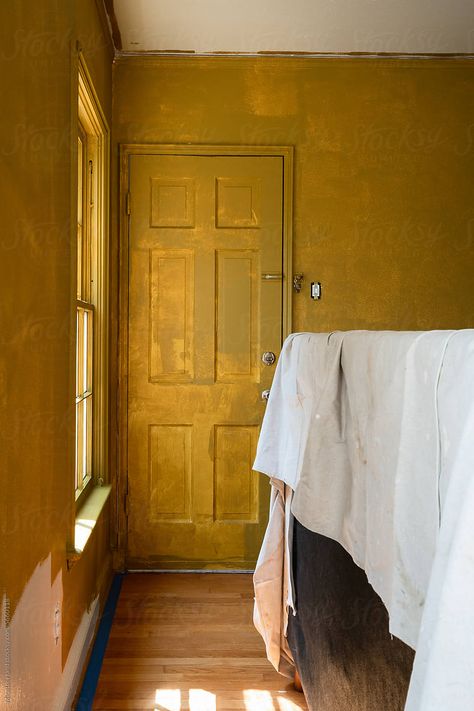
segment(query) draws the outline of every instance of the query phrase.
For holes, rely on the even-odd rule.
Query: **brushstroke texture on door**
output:
[[[264,406],[260,393],[271,385],[274,367],[262,364],[261,355],[264,351],[280,352],[282,329],[282,280],[262,278],[262,274],[282,274],[282,203],[283,163],[278,156],[166,156],[138,155],[130,158],[131,205],[129,292],[128,475],[129,479],[128,566],[161,569],[245,569],[254,567],[267,519],[269,492],[268,479],[251,470]]]

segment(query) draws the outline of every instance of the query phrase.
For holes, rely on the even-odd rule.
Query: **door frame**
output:
[[[292,298],[293,294],[292,273],[293,229],[293,168],[294,146],[224,145],[180,144],[120,144],[119,247],[119,268],[118,289],[119,303],[118,326],[118,368],[117,401],[118,450],[117,454],[116,493],[113,503],[114,540],[113,561],[115,569],[124,570],[127,547],[128,485],[128,358],[129,246],[131,203],[130,194],[130,160],[132,156],[149,156],[172,155],[184,156],[263,157],[281,157],[283,162],[282,233],[283,244],[282,317],[282,334],[284,339],[292,330]]]

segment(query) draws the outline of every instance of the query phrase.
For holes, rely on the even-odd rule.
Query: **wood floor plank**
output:
[[[291,682],[274,671],[266,658],[263,642],[252,624],[253,596],[252,577],[247,574],[130,574],[125,577],[101,672],[93,708],[97,711],[301,711],[307,710],[303,695],[295,691]]]

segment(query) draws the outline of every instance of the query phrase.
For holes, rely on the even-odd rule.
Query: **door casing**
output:
[[[283,161],[283,261],[282,317],[283,335],[285,338],[292,331],[292,297],[293,293],[292,276],[293,212],[293,162],[294,150],[292,146],[237,146],[162,144],[120,144],[120,151],[119,250],[119,311],[118,334],[119,343],[118,352],[119,363],[118,372],[119,381],[118,394],[118,468],[116,480],[116,495],[113,502],[114,511],[112,518],[114,528],[112,540],[115,544],[113,551],[113,559],[114,569],[123,570],[125,566],[125,556],[127,548],[128,438],[128,310],[130,205],[129,201],[130,179],[130,157],[139,155],[216,156],[274,156],[281,157]]]

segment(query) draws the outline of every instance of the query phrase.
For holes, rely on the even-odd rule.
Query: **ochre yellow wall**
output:
[[[94,0],[17,0],[0,4],[0,22],[3,40],[0,55],[2,109],[0,113],[2,221],[0,239],[0,442],[1,503],[0,593],[7,593],[16,630],[27,626],[34,637],[36,610],[22,611],[23,621],[14,617],[24,591],[41,565],[50,558],[52,582],[62,576],[62,658],[64,663],[81,617],[101,589],[103,594],[110,580],[110,554],[108,550],[108,514],[106,510],[83,559],[68,573],[66,569],[66,542],[70,540],[74,513],[73,489],[74,471],[74,263],[75,259],[74,222],[75,131],[77,106],[77,39],[81,46],[107,119],[111,122],[111,75],[112,53]],[[23,689],[24,697],[15,699],[20,708],[28,708],[35,689]],[[52,614],[43,600],[36,600],[42,615]],[[12,639],[12,655],[17,653]]]
[[[474,325],[474,212],[473,189],[474,128],[474,63],[467,61],[437,60],[262,58],[119,58],[114,65],[114,142],[295,145],[294,240],[294,270],[307,276],[303,293],[294,296],[293,330],[461,328]],[[314,303],[309,296],[309,281],[322,281],[323,301]]]
[[[459,61],[317,60],[299,58],[119,59],[114,67],[114,114],[111,122],[111,55],[93,0],[18,0],[0,5],[0,23],[4,31],[0,59],[3,110],[0,114],[2,221],[0,236],[0,392],[1,506],[0,589],[8,593],[13,617],[23,592],[40,564],[51,558],[51,582],[62,575],[63,599],[62,657],[65,661],[80,618],[109,577],[108,510],[103,516],[85,554],[69,574],[65,567],[65,548],[74,513],[71,492],[74,464],[74,284],[73,194],[75,86],[75,42],[79,40],[107,118],[113,125],[113,196],[117,190],[117,142],[285,144],[295,145],[294,269],[323,283],[323,301],[313,304],[306,290],[294,298],[294,330],[323,330],[341,328],[456,328],[474,325],[474,216],[472,165],[474,153],[474,77],[472,63]],[[114,215],[112,267],[113,347],[117,323],[117,219]]]

